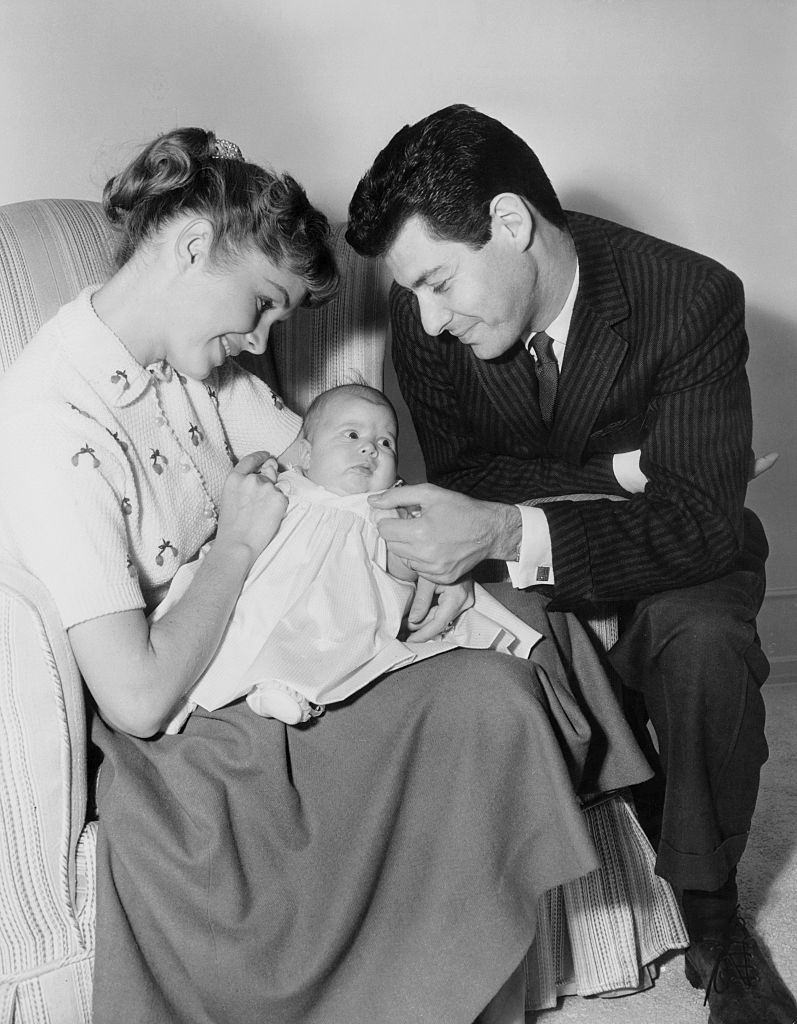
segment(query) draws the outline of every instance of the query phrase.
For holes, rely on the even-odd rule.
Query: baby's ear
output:
[[[312,446],[307,438],[300,438],[298,444],[298,464],[301,469],[305,471],[308,471],[311,456]]]

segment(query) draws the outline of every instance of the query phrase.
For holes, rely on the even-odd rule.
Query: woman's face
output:
[[[302,468],[309,479],[335,493],[342,495],[381,491],[393,485],[396,479],[397,459],[396,435],[397,428],[393,412],[385,405],[361,396],[340,393],[329,398],[313,431],[311,440],[304,440],[299,444],[302,451]]]
[[[249,250],[230,266],[210,263],[190,270],[172,314],[172,322],[164,356],[174,369],[197,380],[203,380],[229,357],[247,351],[258,354],[265,351],[271,326],[276,322],[288,319],[305,298],[306,286],[300,277],[276,266],[260,251]]]

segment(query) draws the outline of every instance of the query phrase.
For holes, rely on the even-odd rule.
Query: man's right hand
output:
[[[430,484],[417,484],[388,490],[369,497],[369,504],[378,509],[405,508],[410,511],[410,518],[384,518],[378,524],[379,532],[394,555],[401,558],[415,571],[435,583],[449,584],[455,582],[468,573],[473,566],[487,558],[514,558],[522,535],[521,515],[516,506],[479,500]]]

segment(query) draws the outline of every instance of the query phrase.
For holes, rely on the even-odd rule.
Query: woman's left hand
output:
[[[474,604],[473,581],[466,577],[452,584],[436,584],[420,576],[417,583],[415,596],[409,612],[407,627],[410,633],[408,639],[414,642],[420,642],[436,638],[446,632],[459,614]]]

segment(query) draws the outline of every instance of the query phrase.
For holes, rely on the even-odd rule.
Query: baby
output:
[[[288,483],[291,473],[298,473],[306,479],[334,494],[341,496],[379,492],[395,485],[397,480],[397,441],[398,427],[396,413],[386,396],[378,390],[362,384],[348,384],[327,390],[316,397],[305,415],[299,438],[299,463],[280,477],[280,484]],[[387,569],[392,575],[412,582],[418,577],[403,561],[387,552]],[[363,507],[374,521],[385,516],[362,501]]]
[[[252,710],[294,725],[319,715],[327,703],[343,700],[379,676],[412,661],[461,645],[499,648],[525,657],[538,636],[480,589],[481,610],[464,612],[446,640],[414,644],[399,640],[403,622],[412,601],[416,576],[401,560],[390,555],[375,526],[379,518],[397,513],[371,509],[366,495],[394,486],[397,479],[397,420],[393,408],[382,392],[356,383],[331,389],[316,397],[305,416],[298,443],[296,464],[276,478],[289,503],[278,533],[253,565],[216,653],[191,694],[191,702],[169,727],[175,732],[197,704],[211,711],[245,694]],[[178,570],[166,598],[153,614],[157,618],[185,591],[199,564],[196,560]],[[508,624],[505,629],[487,612]]]

